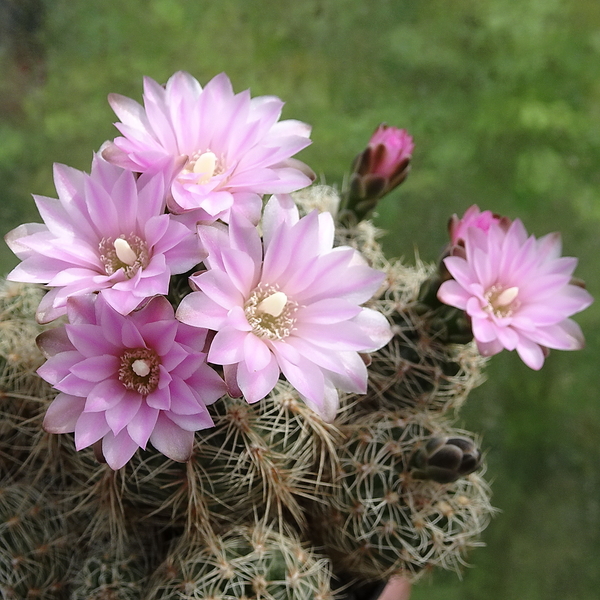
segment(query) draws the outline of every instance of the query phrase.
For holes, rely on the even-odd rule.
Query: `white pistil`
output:
[[[213,152],[207,151],[200,155],[193,165],[193,172],[200,175],[197,184],[206,184],[214,175],[217,163],[217,157]]]
[[[505,307],[510,305],[516,298],[519,292],[519,287],[513,287],[507,288],[500,293],[497,297],[495,302],[496,306],[501,307]]]
[[[260,302],[256,308],[257,312],[269,314],[274,317],[279,317],[284,309],[288,299],[285,293],[278,291],[270,295]]]
[[[116,255],[119,260],[126,265],[131,266],[135,263],[138,258],[137,254],[134,251],[126,240],[122,238],[117,238],[113,243]]]
[[[146,377],[150,372],[151,368],[147,361],[142,359],[138,359],[132,362],[131,367],[135,374],[141,377]]]

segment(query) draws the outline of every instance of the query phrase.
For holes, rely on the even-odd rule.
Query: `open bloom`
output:
[[[487,230],[477,227],[469,227],[464,230],[465,257],[451,256],[443,260],[453,279],[443,283],[438,292],[439,301],[466,311],[472,322],[473,334],[480,352],[486,356],[496,354],[503,349],[516,350],[523,361],[533,369],[541,369],[545,358],[544,348],[573,350],[582,348],[584,343],[582,332],[578,325],[568,317],[584,309],[591,304],[592,298],[586,290],[571,283],[571,277],[577,263],[575,258],[561,256],[561,242],[559,234],[550,234],[538,240],[528,235],[521,221],[517,219],[507,229],[498,222],[491,222]]]
[[[47,331],[38,337],[38,342],[48,359],[38,370],[38,374],[60,392],[49,407],[44,420],[44,428],[51,433],[74,432],[77,451],[102,440],[102,452],[108,464],[114,469],[121,468],[132,456],[138,447],[145,448],[149,440],[157,450],[176,461],[186,461],[191,454],[195,431],[212,426],[213,422],[206,408],[225,393],[225,383],[205,362],[206,354],[202,352],[207,332],[181,324],[174,317],[173,308],[164,297],[155,297],[143,308],[125,317],[112,309],[101,296],[88,295],[69,299],[68,314],[70,324]]]
[[[196,79],[186,72],[178,72],[170,78],[164,88],[150,78],[144,78],[144,107],[130,98],[114,94],[109,95],[109,102],[122,123],[115,124],[124,137],[118,137],[102,152],[106,159],[128,169],[140,172],[154,171],[157,165],[169,157],[175,161],[169,206],[174,213],[200,209],[197,220],[227,220],[232,207],[244,212],[254,223],[260,219],[261,195],[295,191],[312,183],[306,165],[290,157],[308,145],[310,129],[306,124],[291,120],[278,121],[284,103],[276,97],[257,97],[252,99],[248,90],[234,95],[230,81],[224,73],[216,76],[202,88]]]
[[[22,261],[6,278],[13,281],[45,284],[53,288],[42,300],[37,315],[39,322],[48,322],[64,314],[68,297],[99,291],[111,306],[122,314],[127,314],[153,295],[167,293],[171,275],[186,272],[201,260],[197,236],[184,224],[165,213],[165,181],[162,173],[137,179],[132,173],[110,164],[95,156],[90,175],[63,165],[54,165],[54,178],[59,198],[34,197],[45,224],[23,224],[7,234],[6,243]]]
[[[359,305],[370,299],[384,278],[384,274],[369,267],[357,251],[349,247],[333,247],[334,225],[331,214],[314,211],[300,219],[296,207],[288,196],[273,196],[265,208],[262,243],[256,228],[243,216],[233,212],[229,230],[208,226],[199,226],[199,235],[207,250],[209,270],[189,278],[196,290],[182,300],[176,315],[184,323],[217,331],[209,350],[208,361],[225,366],[225,377],[232,394],[241,393],[249,403],[258,401],[272,390],[282,372],[311,408],[328,420],[334,419],[338,405],[338,390],[364,394],[367,384],[367,370],[359,352],[369,352],[381,347],[391,339],[390,325],[382,314]]]

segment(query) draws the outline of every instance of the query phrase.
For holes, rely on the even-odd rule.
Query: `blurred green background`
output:
[[[239,0],[102,0],[0,0],[0,222],[3,233],[23,222],[39,220],[30,193],[55,196],[51,165],[56,161],[87,170],[94,150],[116,133],[106,95],[114,91],[140,100],[143,74],[164,82],[175,70],[189,70],[201,83],[226,70],[237,92],[250,87],[253,95],[274,94],[286,101],[284,116],[313,124],[313,145],[300,155],[328,183],[340,182],[349,164],[380,121],[409,129],[416,141],[413,169],[406,183],[382,202],[377,221],[388,233],[384,241],[389,255],[413,261],[416,249],[423,260],[435,260],[446,239],[446,221],[453,212],[461,213],[472,204],[523,220],[532,234],[562,230],[565,254],[581,258],[577,275],[586,280],[592,295],[599,296],[597,270],[600,244],[600,4],[596,0]],[[473,394],[460,416],[461,425],[483,434],[495,504],[501,511],[483,536],[487,546],[472,553],[461,581],[454,574],[436,573],[415,587],[413,600],[597,600],[600,587],[600,496],[599,305],[576,317],[586,333],[588,348],[578,353],[552,353],[541,373],[528,370],[514,353],[504,353],[491,360],[488,381]],[[0,272],[7,272],[17,261],[3,245],[0,251]]]

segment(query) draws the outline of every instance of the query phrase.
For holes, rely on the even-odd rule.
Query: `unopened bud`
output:
[[[356,221],[360,221],[368,216],[376,206],[378,200],[403,182],[407,175],[414,146],[412,137],[404,130],[382,124],[375,130],[365,150],[358,155],[353,164],[353,169],[349,182],[349,186],[344,197],[344,208],[347,213],[353,214]]]
[[[427,479],[442,483],[450,483],[475,471],[480,467],[482,459],[481,453],[473,441],[465,437],[436,436],[429,439],[426,444],[417,451],[412,462],[413,466],[412,471],[413,476],[418,479]]]

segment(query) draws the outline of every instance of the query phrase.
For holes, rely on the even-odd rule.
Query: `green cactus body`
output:
[[[59,600],[65,597],[70,583],[72,557],[69,547],[73,540],[58,501],[49,490],[30,485],[9,482],[5,480],[0,486],[0,596],[6,600],[22,600],[30,598],[39,598],[45,600]]]
[[[492,514],[488,489],[479,472],[482,457],[468,433],[452,429],[448,416],[482,380],[483,362],[471,345],[445,343],[432,326],[435,315],[418,302],[419,288],[433,271],[425,266],[410,267],[386,261],[377,242],[378,230],[365,221],[337,231],[339,241],[359,249],[370,264],[385,271],[387,278],[369,305],[388,317],[396,334],[390,344],[370,356],[368,393],[363,396],[341,394],[341,406],[334,424],[326,424],[304,404],[298,393],[282,379],[267,397],[251,406],[243,399],[225,397],[209,407],[215,426],[198,432],[190,461],[177,464],[150,447],[140,451],[118,472],[99,462],[93,447],[76,452],[72,434],[52,435],[42,431],[44,412],[56,393],[34,373],[43,360],[34,338],[44,330],[33,318],[41,292],[36,286],[0,285],[0,468],[6,479],[0,494],[1,535],[0,588],[5,599],[139,600],[326,600],[343,595],[350,581],[381,580],[395,573],[415,577],[435,566],[458,570]],[[338,202],[337,192],[323,188],[316,199],[305,193],[305,210]],[[173,298],[187,292],[183,275],[172,290]],[[332,576],[338,591],[331,592]]]
[[[489,490],[479,475],[473,474],[447,484],[416,479],[411,471],[414,454],[434,436],[462,434],[423,413],[379,411],[342,427],[344,441],[339,454],[339,470],[332,474],[334,486],[331,501],[320,508],[323,542],[334,559],[334,567],[369,580],[395,575],[415,576],[431,567],[438,566],[457,570],[470,546],[478,545],[478,534],[486,525],[492,512],[488,499]]]
[[[146,570],[139,549],[129,548],[125,558],[119,556],[110,545],[106,543],[105,547],[91,546],[90,555],[84,560],[82,565],[74,576],[72,590],[69,600],[140,600],[146,575]]]
[[[261,506],[266,514],[279,518],[288,517],[298,524],[303,525],[305,521],[300,499],[313,497],[317,492],[326,459],[333,453],[331,428],[306,407],[287,383],[281,381],[269,396],[257,404],[249,405],[242,399],[227,398],[214,407],[215,430],[200,438],[196,446],[194,459],[203,466],[212,490],[209,502],[212,511],[226,518],[251,516],[257,506]]]
[[[328,561],[303,546],[297,536],[290,531],[281,534],[261,524],[250,527],[236,527],[213,539],[210,545],[196,548],[188,546],[184,540],[157,571],[149,585],[151,591],[146,600],[205,600],[289,600],[327,600],[332,597],[329,586],[331,574]]]

